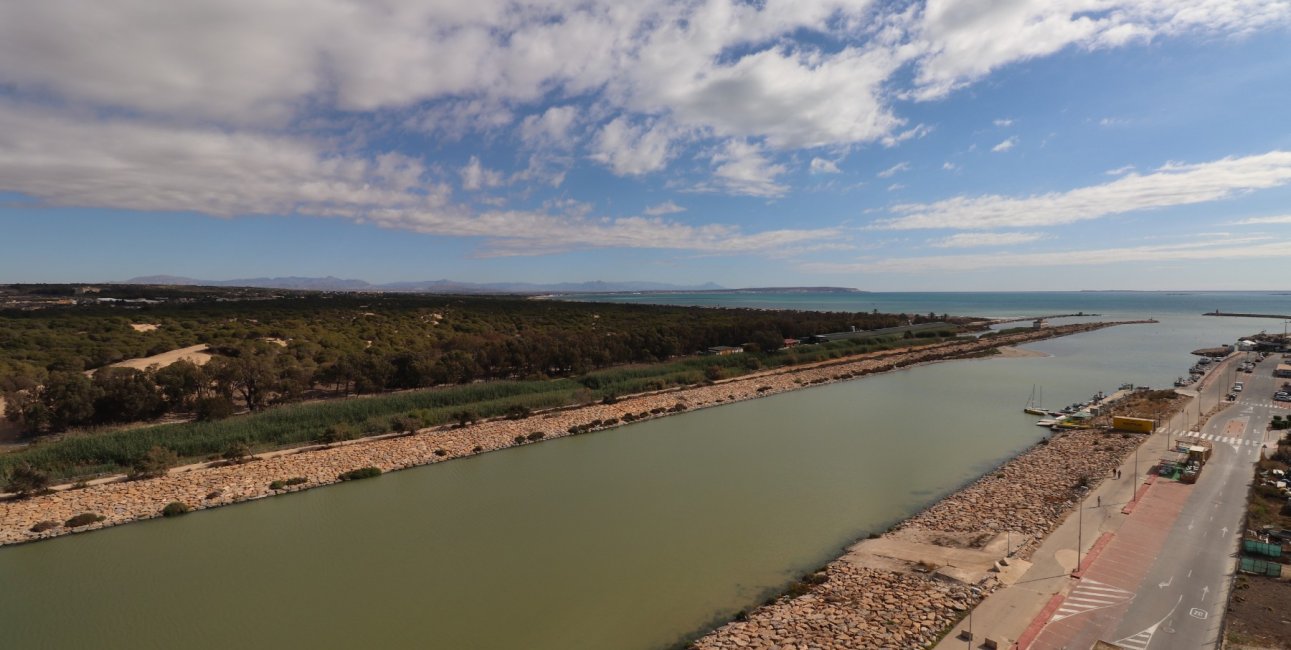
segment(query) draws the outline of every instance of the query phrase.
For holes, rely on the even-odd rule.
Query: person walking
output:
[[[1100,507],[1101,507],[1101,495],[1097,496],[1097,506]]]

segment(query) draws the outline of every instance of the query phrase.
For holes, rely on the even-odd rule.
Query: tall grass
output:
[[[0,477],[20,463],[29,463],[58,479],[124,471],[156,445],[170,449],[188,462],[220,454],[233,443],[244,443],[258,451],[316,442],[329,427],[342,424],[368,435],[397,430],[396,419],[419,426],[434,426],[458,421],[458,414],[467,411],[479,418],[499,417],[518,407],[535,410],[592,402],[604,398],[705,382],[715,366],[720,377],[735,377],[759,369],[796,365],[907,345],[916,342],[893,336],[839,341],[763,354],[693,357],[655,364],[626,366],[589,373],[577,379],[498,381],[377,396],[288,405],[221,421],[183,423],[119,430],[82,432],[36,444],[21,451],[0,455]],[[927,344],[942,340],[940,331],[931,336],[921,332],[917,342]]]

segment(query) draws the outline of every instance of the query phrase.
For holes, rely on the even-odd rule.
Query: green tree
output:
[[[194,401],[204,393],[208,381],[201,366],[185,359],[159,369],[155,372],[155,380],[163,395],[174,409],[183,409],[191,407]]]
[[[752,334],[748,341],[753,344],[757,350],[766,353],[775,352],[784,346],[784,338],[779,331],[771,330],[760,330]]]
[[[236,350],[236,357],[214,357],[207,365],[206,369],[216,384],[218,392],[230,398],[235,394],[240,397],[250,410],[255,411],[261,409],[268,401],[274,391],[277,377],[273,363],[273,352],[261,346],[244,346]]]
[[[94,403],[97,396],[97,392],[91,380],[78,372],[53,372],[49,377],[41,393],[41,399],[48,410],[50,428],[56,431],[61,431],[71,427],[90,423],[94,415]]]
[[[92,381],[97,395],[94,401],[94,418],[96,422],[105,423],[142,421],[154,418],[164,413],[166,404],[161,392],[148,373],[132,368],[107,367],[96,371]]]

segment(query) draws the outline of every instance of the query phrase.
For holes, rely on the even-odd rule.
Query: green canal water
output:
[[[283,497],[0,550],[0,648],[348,648],[359,647],[589,649],[647,649],[672,647],[839,554],[844,545],[906,517],[1038,440],[1045,433],[1020,412],[1034,383],[1042,385],[1048,406],[1059,406],[1127,381],[1164,385],[1188,367],[1190,350],[1252,332],[1253,321],[1178,318],[1160,325],[1122,327],[1034,345],[1050,358],[1000,358],[935,364],[510,450]]]

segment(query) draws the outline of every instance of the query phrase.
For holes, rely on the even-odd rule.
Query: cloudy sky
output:
[[[41,1],[0,3],[0,281],[103,281],[157,273],[216,279],[273,275],[333,275],[379,281],[448,278],[469,281],[650,280],[735,286],[822,284],[885,290],[1291,288],[1291,0],[929,0],[925,2],[798,0],[649,2],[444,0]]]

